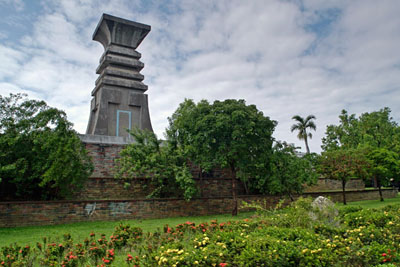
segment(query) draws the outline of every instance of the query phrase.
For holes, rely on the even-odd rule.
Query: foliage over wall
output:
[[[127,187],[137,177],[144,177],[149,178],[154,189],[148,197],[163,197],[182,196],[188,200],[197,195],[197,188],[187,165],[187,160],[183,155],[181,149],[171,145],[170,142],[163,142],[157,139],[157,137],[153,132],[136,130],[130,132],[135,139],[135,143],[129,145],[121,151],[119,160],[117,158],[116,178],[120,178],[125,179]]]
[[[381,110],[369,113],[363,113],[358,117],[354,114],[349,115],[344,109],[339,117],[340,122],[339,125],[328,125],[326,131],[326,135],[322,140],[322,147],[323,151],[320,169],[326,177],[338,179],[342,181],[354,178],[361,178],[368,179],[373,181],[373,185],[379,188],[382,202],[381,186],[389,186],[400,181],[400,128],[390,115],[391,111],[387,106]]]
[[[64,112],[48,106],[44,101],[28,100],[25,95],[11,94],[7,97],[0,96],[0,188],[2,199],[51,199],[68,197],[72,191],[82,186],[84,181],[88,178],[93,168],[82,143],[73,129]]]

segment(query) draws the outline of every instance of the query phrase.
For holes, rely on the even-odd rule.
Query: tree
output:
[[[129,133],[134,137],[136,142],[129,145],[120,152],[120,159],[117,159],[117,167],[116,178],[123,178],[129,185],[135,178],[142,177],[150,179],[154,189],[148,197],[160,197],[183,196],[186,200],[190,200],[197,192],[196,186],[189,169],[187,165],[187,160],[183,156],[182,152],[179,147],[172,145],[169,141],[164,142],[158,140],[156,135],[152,132],[135,129]]]
[[[232,176],[232,197],[234,201],[233,215],[237,215],[236,179],[242,180],[247,187],[260,188],[259,179],[265,179],[269,171],[269,161],[272,151],[272,133],[277,123],[269,119],[253,105],[246,105],[244,100],[235,100],[215,101],[212,105],[208,101],[203,100],[196,104],[191,100],[185,100],[169,119],[169,126],[167,130],[167,138],[177,146],[181,147],[188,159],[206,171],[214,167],[230,168]]]
[[[399,154],[388,150],[384,148],[378,148],[370,151],[367,156],[370,160],[371,164],[370,171],[374,178],[377,183],[378,191],[379,189],[380,200],[384,201],[381,189],[382,185],[388,186],[390,183],[390,179],[399,175],[400,163]]]
[[[339,117],[340,121],[339,125],[331,125],[327,126],[326,135],[322,140],[322,149],[325,151],[333,150],[341,148],[354,148],[367,146],[373,148],[385,148],[392,151],[400,152],[400,128],[390,115],[391,110],[386,107],[381,110],[369,113],[363,113],[357,118],[355,114],[349,115],[346,110],[342,110],[341,114]]]
[[[326,131],[326,135],[322,140],[322,149],[325,151],[330,151],[340,149],[350,149],[363,148],[369,151],[382,148],[387,150],[389,152],[400,153],[400,128],[390,115],[391,111],[388,107],[369,113],[363,113],[358,117],[354,114],[349,115],[346,110],[342,110],[341,114],[339,117],[340,121],[339,125],[328,125]],[[372,174],[373,182],[374,186],[379,187],[377,180],[379,176]],[[399,176],[393,176],[394,179],[398,180]],[[377,162],[373,159],[370,159],[374,162]]]
[[[273,148],[273,152],[271,160],[271,176],[268,188],[269,193],[275,194],[276,193],[282,193],[287,194],[292,201],[294,201],[293,194],[297,193],[298,194],[302,193],[305,185],[311,185],[317,180],[318,176],[314,169],[312,162],[313,154],[308,154],[303,157],[298,157],[296,154],[296,148],[292,145],[290,145],[285,142],[276,142]]]
[[[308,115],[305,119],[298,115],[296,115],[291,118],[296,121],[297,121],[297,123],[291,126],[291,132],[295,131],[295,130],[299,131],[297,136],[299,140],[304,140],[306,148],[307,154],[310,154],[310,150],[308,144],[308,138],[312,139],[312,135],[311,133],[307,133],[307,129],[316,130],[316,126],[314,121],[313,120],[317,118],[313,115]]]
[[[342,187],[343,200],[343,204],[346,205],[347,204],[346,200],[345,187],[348,180],[359,178],[364,179],[369,176],[369,172],[370,164],[366,156],[366,151],[361,149],[340,149],[336,150],[328,151],[322,153],[319,162],[318,168],[321,175],[327,178],[341,181]]]
[[[93,166],[82,143],[76,133],[72,128],[72,124],[68,121],[64,112],[50,107],[43,101],[27,100],[26,95],[10,94],[9,98],[0,96],[0,171],[2,196],[10,198],[39,199],[64,198],[71,195],[73,191],[80,188],[92,172]]]

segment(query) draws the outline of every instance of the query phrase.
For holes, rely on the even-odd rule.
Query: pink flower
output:
[[[220,263],[219,266],[224,267],[228,265],[227,263]]]

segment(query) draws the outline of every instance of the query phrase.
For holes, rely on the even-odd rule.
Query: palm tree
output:
[[[307,153],[309,155],[310,151],[308,144],[308,136],[311,140],[312,136],[312,133],[307,133],[307,128],[311,129],[315,131],[316,130],[316,126],[313,120],[317,118],[313,115],[308,115],[305,119],[298,115],[296,115],[291,118],[296,121],[297,121],[297,123],[291,126],[291,132],[298,130],[298,134],[297,136],[300,140],[304,140],[305,142]]]

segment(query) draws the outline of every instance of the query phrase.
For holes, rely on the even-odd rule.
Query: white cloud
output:
[[[295,133],[290,133],[291,117],[296,114],[304,116],[315,114],[318,129],[310,143],[311,151],[318,151],[327,124],[336,123],[341,109],[348,109],[351,114],[377,110],[385,106],[391,107],[395,118],[399,118],[400,55],[397,50],[400,45],[400,5],[397,0],[373,1],[319,1],[315,0],[293,1],[187,1],[157,2],[118,0],[105,1],[87,0],[67,0],[43,1],[44,13],[35,20],[32,32],[19,43],[11,45],[0,44],[0,90],[29,91],[53,105],[65,110],[79,132],[85,132],[89,114],[90,93],[96,78],[95,70],[103,50],[101,45],[91,40],[91,36],[100,17],[103,12],[152,25],[152,30],[138,49],[143,55],[145,81],[148,85],[150,112],[154,129],[160,137],[167,124],[167,118],[185,98],[213,100],[231,98],[244,98],[250,104],[254,104],[272,119],[279,121],[274,137],[305,147],[297,138]],[[317,24],[335,12],[328,25]],[[308,25],[314,25],[312,32]]]
[[[8,6],[12,5],[17,11],[23,11],[25,6],[23,0],[0,0],[0,8],[3,4],[3,6]]]
[[[20,67],[21,62],[24,58],[24,54],[20,51],[0,44],[0,80],[3,79],[7,78],[11,76],[17,72]]]

